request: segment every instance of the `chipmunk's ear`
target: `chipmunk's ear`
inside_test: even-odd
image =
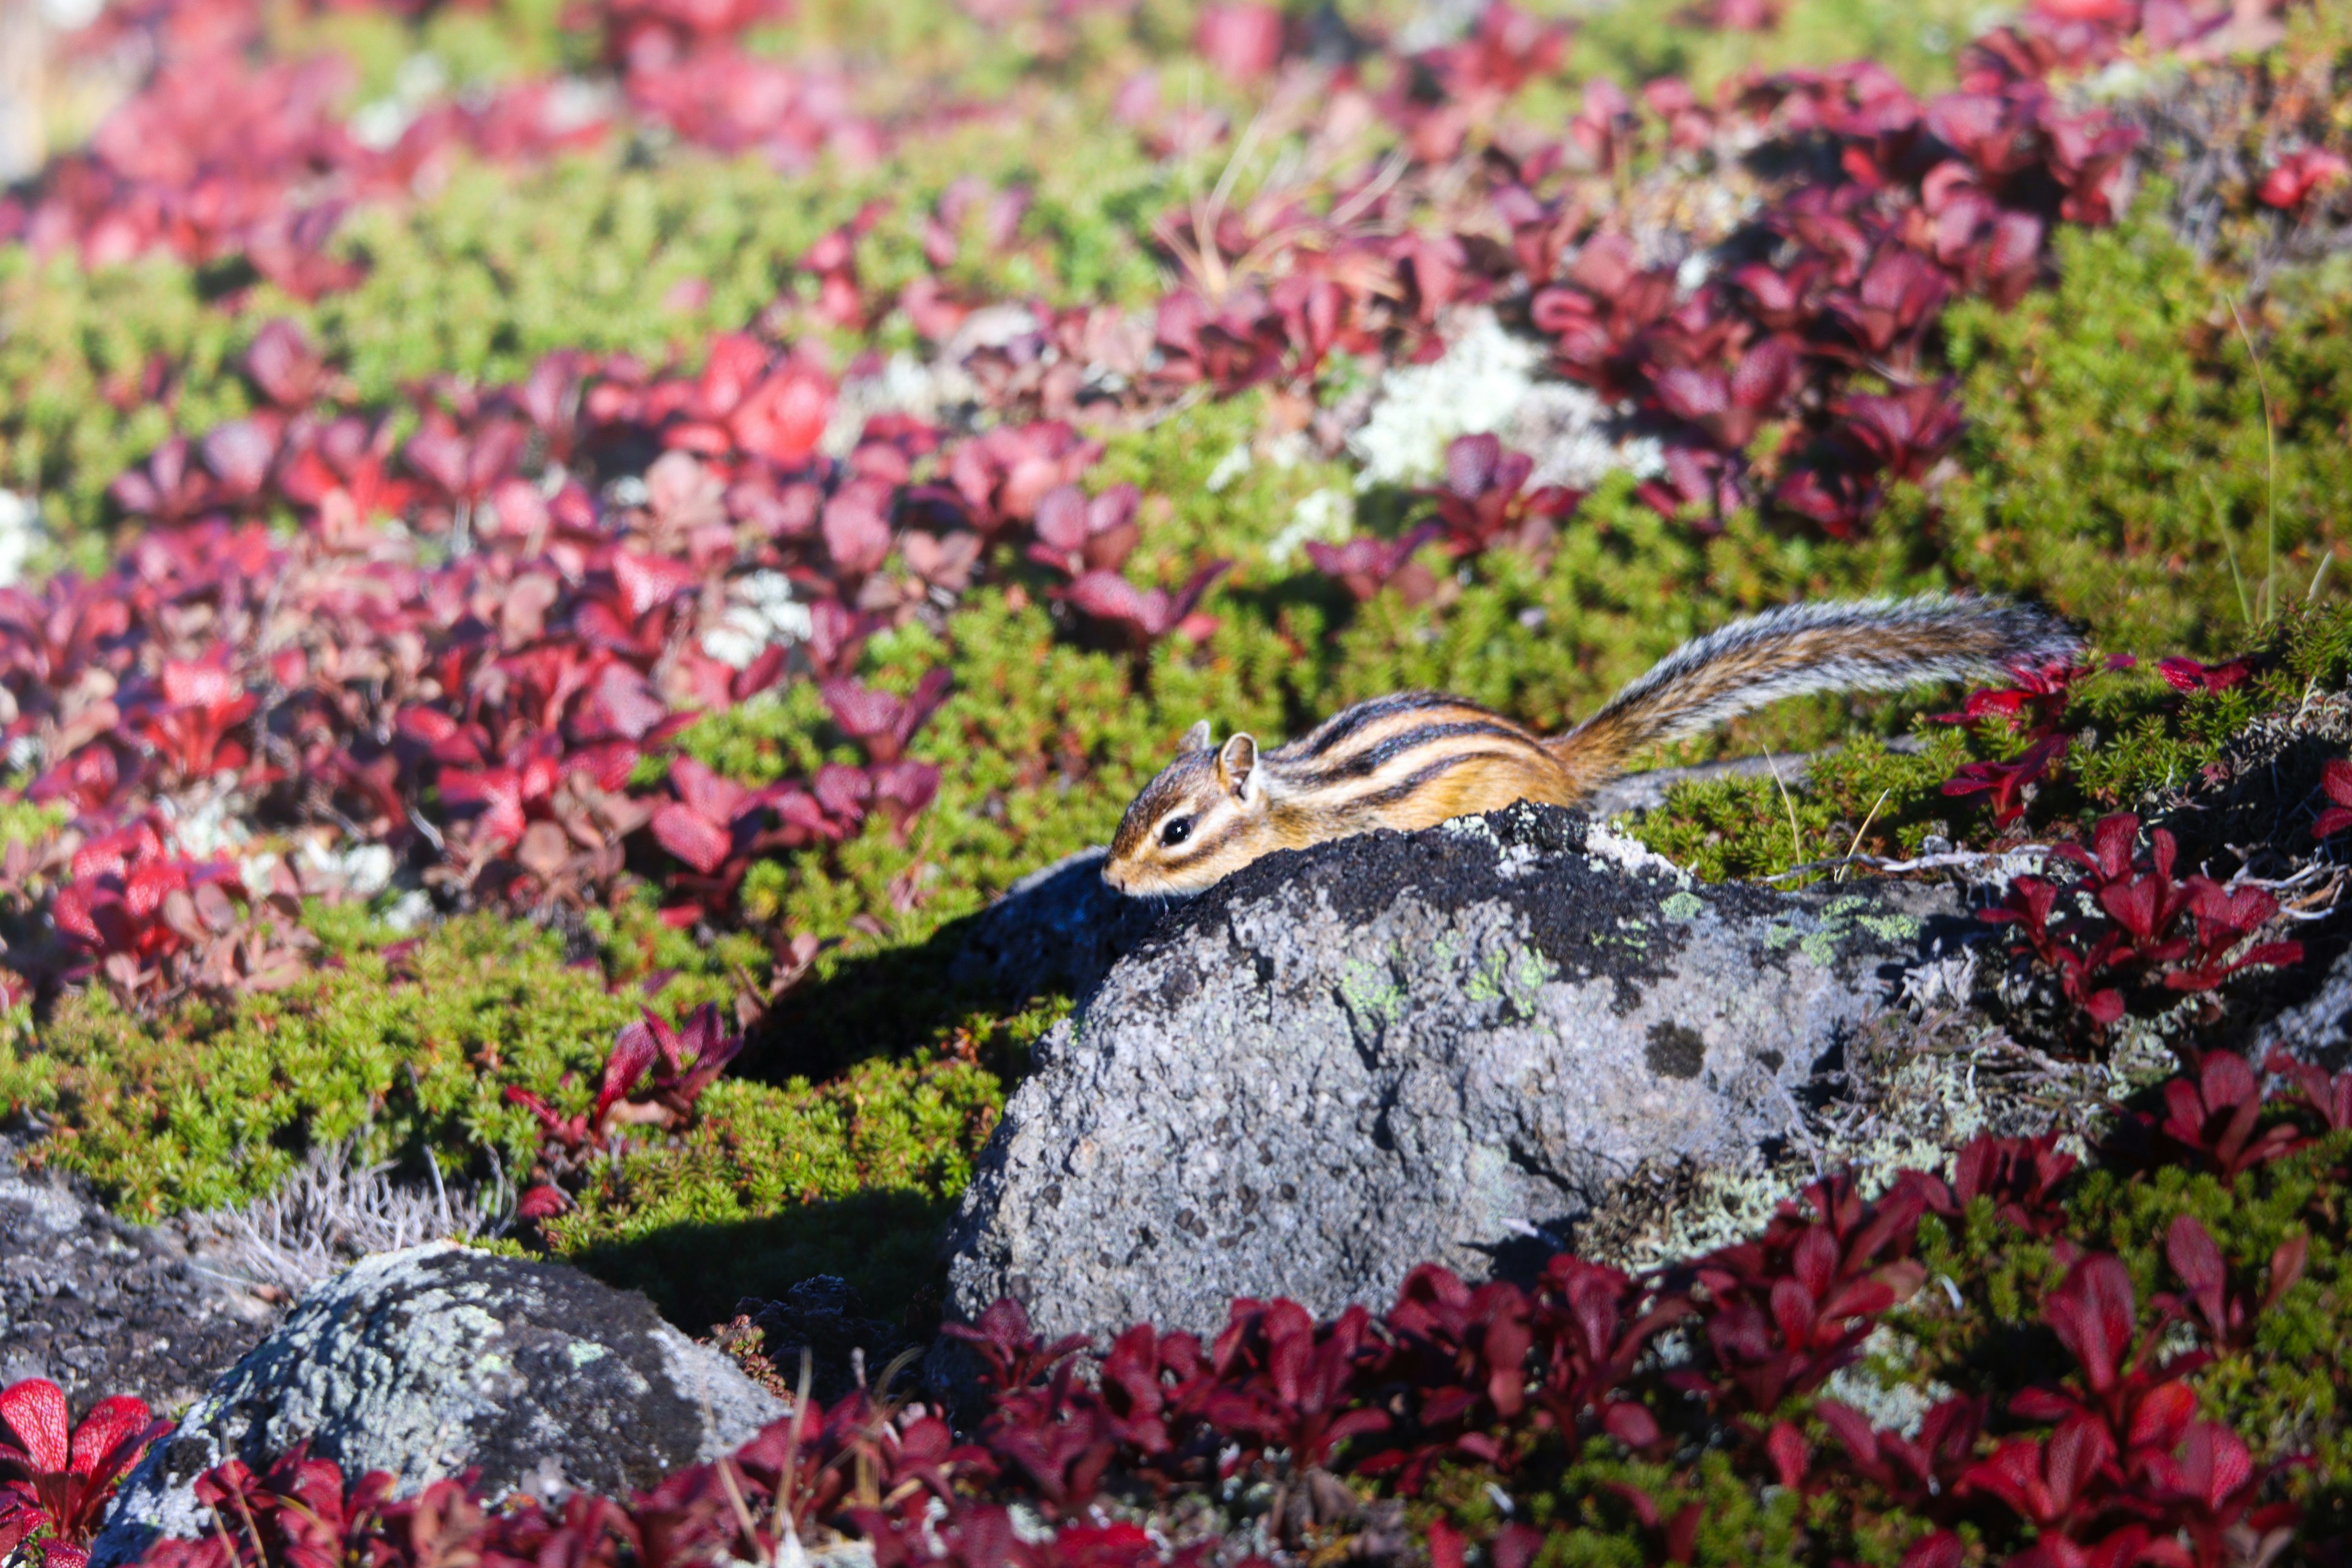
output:
[[[1216,770],[1220,784],[1234,796],[1246,804],[1255,804],[1263,795],[1257,764],[1257,748],[1253,737],[1245,733],[1236,733],[1228,740],[1217,754]]]
[[[1210,722],[1205,719],[1199,721],[1188,731],[1180,742],[1177,749],[1179,755],[1206,752],[1211,749],[1212,732]]]

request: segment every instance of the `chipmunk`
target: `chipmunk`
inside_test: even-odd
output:
[[[1251,735],[1238,732],[1215,748],[1206,720],[1185,734],[1175,760],[1146,786],[1124,814],[1101,874],[1109,887],[1130,895],[1193,893],[1265,855],[1384,827],[1408,831],[1523,801],[1571,805],[1618,773],[1639,748],[1699,732],[1783,697],[1816,692],[1894,689],[1926,681],[1988,676],[2072,659],[2081,641],[2053,616],[2011,601],[1937,596],[1790,606],[1738,622],[1684,644],[1567,734],[1547,739],[1473,702],[1440,694],[1411,691],[1356,704],[1289,743],[1262,751]]]

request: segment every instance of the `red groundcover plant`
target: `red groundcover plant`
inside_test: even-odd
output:
[[[87,1548],[120,1481],[172,1424],[153,1419],[147,1405],[132,1396],[115,1396],[100,1401],[77,1426],[69,1423],[66,1396],[55,1384],[35,1377],[0,1390],[0,1420],[5,1420],[9,1440],[0,1442],[0,1464],[9,1475],[0,1485],[0,1551],[14,1552],[28,1541],[38,1560],[58,1568],[82,1568],[89,1557]]]
[[[2114,1025],[2126,1011],[2126,988],[2151,984],[2173,994],[2210,992],[2229,976],[2250,966],[2292,964],[2303,957],[2301,942],[2249,941],[2280,912],[2277,899],[2263,888],[2226,886],[2201,873],[2175,878],[2176,844],[2168,830],[2155,829],[2145,856],[2135,853],[2140,820],[2126,812],[2104,818],[2094,826],[2092,846],[2060,845],[2052,857],[2080,867],[2085,875],[2066,885],[2035,875],[2017,877],[2001,904],[1981,912],[1982,920],[2016,928],[2012,954],[2031,957],[2057,973],[2065,997],[2097,1028]],[[2082,912],[2083,894],[2094,900],[2097,914]]]

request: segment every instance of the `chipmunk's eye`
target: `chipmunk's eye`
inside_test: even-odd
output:
[[[1162,827],[1160,837],[1162,846],[1172,847],[1181,845],[1189,838],[1192,829],[1192,819],[1187,816],[1179,816],[1169,821]]]

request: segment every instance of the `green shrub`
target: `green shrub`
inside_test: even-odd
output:
[[[673,1320],[698,1329],[724,1318],[741,1295],[776,1297],[798,1280],[824,1272],[845,1277],[872,1303],[940,1302],[941,1279],[936,1240],[1003,1106],[1003,1088],[994,1074],[963,1062],[870,1062],[819,1087],[797,1078],[782,1086],[723,1080],[703,1098],[698,1122],[676,1140],[633,1140],[619,1159],[591,1177],[577,1209],[544,1227],[549,1248],[614,1283],[645,1289]]]
[[[150,1019],[131,1014],[98,986],[62,1000],[35,1047],[20,1043],[0,1068],[0,1095],[58,1123],[38,1157],[89,1176],[117,1208],[144,1217],[244,1201],[274,1188],[314,1147],[351,1138],[363,1161],[403,1160],[421,1171],[428,1150],[449,1175],[488,1176],[494,1157],[512,1177],[527,1170],[539,1131],[527,1113],[502,1100],[508,1084],[550,1093],[569,1110],[584,1110],[616,1028],[637,1016],[632,999],[608,992],[600,971],[565,964],[560,940],[525,925],[477,915],[439,925],[393,969],[380,954],[361,952],[280,993],[246,994],[233,1009],[191,1000]]]

